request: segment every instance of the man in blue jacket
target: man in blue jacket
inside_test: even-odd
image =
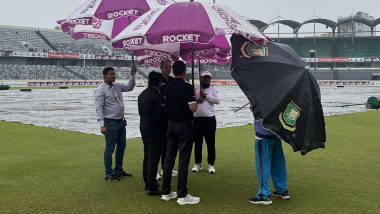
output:
[[[256,195],[249,199],[249,203],[258,204],[269,205],[273,202],[270,197],[270,176],[272,179],[275,189],[273,193],[274,196],[285,200],[290,198],[288,191],[287,180],[287,173],[285,159],[280,138],[277,137],[274,133],[269,130],[264,128],[262,124],[262,120],[255,120],[254,127],[255,125],[255,150],[256,172],[258,179],[258,191]],[[260,118],[256,116],[255,118]]]

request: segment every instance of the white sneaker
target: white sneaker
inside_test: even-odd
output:
[[[198,204],[200,202],[200,198],[198,197],[194,197],[188,194],[186,197],[180,198],[177,199],[177,203],[180,205],[186,205],[191,204],[189,205]]]
[[[172,177],[174,177],[178,176],[178,171],[172,170]],[[161,170],[160,172],[161,178],[163,175],[163,170]]]
[[[200,164],[195,164],[192,170],[192,172],[200,172],[198,171],[202,170],[202,168]]]
[[[208,171],[210,174],[214,174],[215,172],[215,167],[213,165],[209,165],[208,170]]]
[[[162,180],[162,176],[157,172],[156,179],[157,181]]]
[[[161,198],[161,200],[165,201],[169,201],[173,199],[177,198],[177,193],[175,192],[171,192],[170,194],[166,195],[163,194]]]

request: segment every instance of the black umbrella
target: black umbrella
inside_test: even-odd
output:
[[[325,147],[326,138],[324,117],[320,97],[320,90],[317,82],[305,66],[305,64],[289,46],[279,43],[269,42],[266,48],[259,47],[241,36],[235,35],[231,37],[232,51],[232,75],[249,100],[256,119],[262,119],[264,127],[270,130],[293,147],[293,151],[300,151],[303,155],[315,149]]]

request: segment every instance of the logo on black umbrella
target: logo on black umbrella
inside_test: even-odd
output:
[[[242,45],[241,50],[241,51],[244,57],[249,58],[255,56],[268,56],[268,48],[265,46],[257,45],[251,42],[246,42]]]
[[[300,117],[300,113],[301,109],[292,101],[292,102],[288,104],[286,109],[284,112],[280,112],[279,119],[281,123],[284,128],[285,129],[292,132],[296,131],[297,127],[296,126],[297,119]]]

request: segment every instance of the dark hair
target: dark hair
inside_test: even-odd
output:
[[[148,80],[148,86],[151,87],[158,87],[160,82],[161,82],[162,78],[162,74],[154,71],[153,71],[149,73]]]
[[[163,66],[165,62],[170,62],[171,64],[171,60],[169,59],[163,59],[160,64],[160,68],[161,67]]]
[[[179,76],[185,73],[186,73],[186,65],[183,61],[179,60],[177,61],[172,65],[173,73],[175,76]]]
[[[106,76],[110,71],[114,71],[115,69],[112,67],[107,67],[103,69],[103,76]]]

